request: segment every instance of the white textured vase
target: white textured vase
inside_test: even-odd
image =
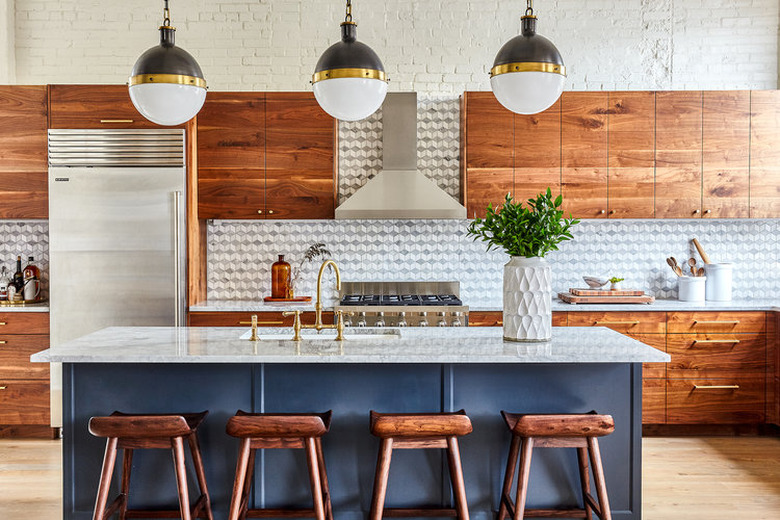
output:
[[[552,333],[552,303],[551,266],[541,257],[513,257],[504,267],[503,326],[504,339],[512,341],[527,342],[550,341]]]

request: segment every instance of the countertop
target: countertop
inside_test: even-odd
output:
[[[282,335],[283,339],[266,339],[256,342],[240,338],[249,328],[193,327],[110,327],[32,355],[33,362],[100,363],[551,363],[614,363],[669,362],[669,355],[636,340],[602,327],[554,327],[552,341],[541,343],[522,343],[503,341],[502,328],[459,328],[347,329],[343,343],[321,337],[334,337],[334,331],[325,331],[318,338],[293,343],[291,329],[267,328],[259,329],[260,334]],[[317,333],[308,329],[307,334],[316,338]],[[350,339],[350,333],[360,337]]]
[[[0,312],[49,312],[49,307],[47,303],[33,303],[35,304],[13,305],[0,305]]]

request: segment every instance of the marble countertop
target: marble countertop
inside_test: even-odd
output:
[[[503,341],[501,327],[461,328],[347,329],[344,342],[333,341],[335,331],[324,331],[320,335],[308,329],[301,342],[293,342],[291,329],[269,328],[258,329],[261,334],[273,337],[255,342],[240,338],[248,335],[248,328],[196,327],[110,327],[32,355],[32,362],[99,363],[509,363],[610,363],[669,362],[669,355],[636,340],[603,327],[554,327],[552,341],[541,343],[522,343]]]
[[[296,302],[292,303],[280,302],[266,302],[262,300],[211,300],[188,307],[190,312],[274,312],[293,311],[297,310],[304,311],[315,311],[314,302]],[[332,302],[327,306],[332,309]]]
[[[14,305],[0,305],[0,312],[49,312],[49,307],[47,303],[34,303],[36,304]]]

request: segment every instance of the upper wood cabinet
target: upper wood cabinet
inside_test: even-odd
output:
[[[47,118],[47,91],[45,86],[0,86],[0,218],[39,219],[48,218]]]
[[[755,218],[780,218],[780,91],[774,91],[751,91],[751,98],[750,167],[750,217]]]
[[[653,92],[637,91],[633,92],[609,92],[608,125],[608,212],[609,218],[652,218],[654,214],[655,162],[655,96]]]
[[[607,218],[608,182],[608,134],[607,130],[608,96],[607,92],[565,92],[561,97],[561,154],[562,160],[561,175],[562,191],[564,203],[563,208],[565,215],[570,213],[579,218]]]
[[[559,100],[544,112],[532,115],[515,115],[515,172],[514,197],[516,201],[525,201],[538,195],[549,187],[556,197],[561,191],[561,101]]]

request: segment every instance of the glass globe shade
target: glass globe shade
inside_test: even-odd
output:
[[[539,113],[553,105],[560,96],[564,87],[566,77],[560,74],[534,71],[527,71],[523,72],[513,72],[496,75],[491,78],[491,88],[496,98],[504,107],[513,112],[526,115]]]
[[[388,83],[379,79],[361,78],[335,78],[319,81],[313,84],[313,92],[318,103],[328,114],[337,119],[344,121],[356,121],[364,119],[377,111],[382,104],[387,93]]]
[[[157,124],[165,126],[175,126],[186,122],[193,118],[200,110],[205,102],[206,94],[206,89],[198,86],[167,83],[145,83],[129,86],[130,97],[137,110],[147,119]]]

